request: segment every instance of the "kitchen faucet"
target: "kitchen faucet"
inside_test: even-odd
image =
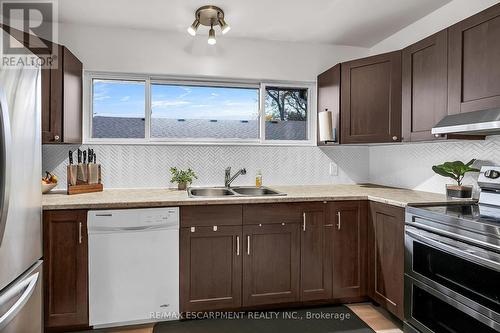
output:
[[[231,167],[227,167],[225,170],[225,187],[228,188],[229,188],[232,182],[240,175],[244,175],[246,174],[246,170],[247,169],[243,168],[237,171],[231,178]]]

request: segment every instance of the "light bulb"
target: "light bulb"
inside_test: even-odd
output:
[[[219,24],[221,28],[222,34],[226,34],[231,28],[225,21],[224,18],[219,18]]]
[[[188,33],[192,36],[195,36],[198,28],[200,24],[199,20],[197,19],[195,19],[195,20],[191,26],[187,29]]]
[[[215,31],[212,26],[210,30],[209,29],[209,33],[208,44],[211,45],[215,45],[216,43]]]

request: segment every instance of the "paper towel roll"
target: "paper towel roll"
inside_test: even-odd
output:
[[[332,121],[333,117],[332,112],[328,111],[324,111],[319,113],[319,141],[325,142],[330,141],[335,141],[334,139],[332,125]]]

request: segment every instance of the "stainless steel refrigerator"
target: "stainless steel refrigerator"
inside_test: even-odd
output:
[[[41,172],[41,111],[40,70],[26,67],[0,67],[0,333],[23,333],[42,332],[43,327],[42,310],[42,281],[41,188],[40,178]]]

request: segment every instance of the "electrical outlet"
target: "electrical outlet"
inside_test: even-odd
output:
[[[336,163],[332,162],[330,162],[329,168],[329,172],[331,176],[338,176],[338,165]]]

